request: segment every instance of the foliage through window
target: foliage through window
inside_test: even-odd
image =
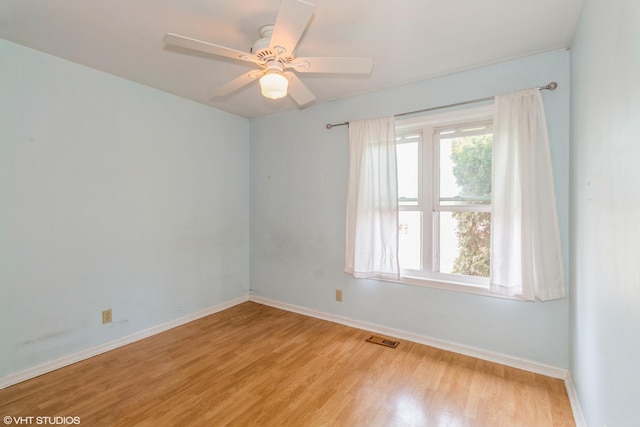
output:
[[[415,119],[398,123],[397,136],[398,185],[399,203],[399,257],[403,278],[419,278],[481,286],[488,286],[490,253],[492,124],[490,107],[479,108]]]

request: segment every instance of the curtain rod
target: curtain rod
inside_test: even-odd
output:
[[[397,117],[436,110],[441,109],[475,103],[492,100],[496,96],[492,96],[488,97],[482,98],[466,101],[445,105],[423,109],[409,112],[406,112],[394,115],[394,117]],[[550,90],[552,91],[556,89],[558,85],[556,82],[551,82],[544,86],[538,86],[537,89],[542,90]],[[342,122],[344,123],[332,124],[326,124],[325,127],[330,130],[331,128],[339,126],[348,126],[350,122]]]

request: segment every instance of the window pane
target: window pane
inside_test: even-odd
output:
[[[396,145],[398,176],[398,190],[399,204],[402,206],[418,206],[418,181],[419,177],[418,168],[418,144],[420,139],[420,135],[414,135],[413,142],[403,142]],[[409,138],[409,136],[403,138]]]
[[[469,275],[474,276],[489,277],[490,247],[490,224],[491,214],[487,212],[439,212],[439,251],[439,271],[443,273]]]
[[[421,243],[422,227],[422,216],[420,211],[399,211],[399,261],[401,269],[411,269],[420,270],[422,266],[422,247]]]
[[[469,136],[456,136],[448,137],[447,132],[440,132],[439,147],[439,200],[441,206],[468,205],[491,204],[491,153],[492,133],[485,133]],[[454,132],[458,135],[464,132]]]

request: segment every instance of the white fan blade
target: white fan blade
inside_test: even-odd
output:
[[[310,73],[335,73],[358,74],[368,74],[372,71],[373,65],[373,59],[360,57],[297,57],[288,67],[292,68],[299,72]]]
[[[171,33],[167,33],[163,38],[164,43],[171,45],[194,50],[220,56],[257,63],[263,63],[260,59],[249,53],[244,52],[221,46],[202,41],[179,35]]]
[[[300,38],[311,18],[313,14],[314,5],[301,0],[282,0],[278,14],[274,25],[274,29],[270,41],[270,50],[275,52],[279,48],[284,48],[286,55],[291,56]]]
[[[233,80],[214,90],[212,94],[212,98],[221,97],[225,96],[235,91],[256,80],[263,74],[262,71],[254,70],[240,76]]]
[[[286,72],[285,74],[290,80],[288,88],[288,93],[299,106],[303,106],[315,100],[316,98],[295,74],[290,72]]]

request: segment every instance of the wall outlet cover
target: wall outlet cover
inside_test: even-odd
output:
[[[112,309],[108,309],[103,311],[102,312],[102,323],[104,324],[113,322],[112,321]]]

